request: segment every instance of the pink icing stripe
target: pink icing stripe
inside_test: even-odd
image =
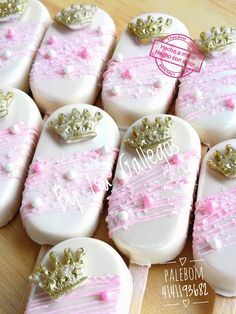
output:
[[[195,252],[197,252],[198,256],[202,257],[206,254],[214,251],[210,244],[212,240],[217,239],[220,243],[222,247],[224,247],[232,244],[236,244],[236,188],[214,195],[210,196],[205,199],[198,201],[195,206],[196,207],[195,214],[195,219],[193,235],[193,248]],[[209,207],[209,202],[214,203],[214,209]]]
[[[56,36],[56,41],[52,45],[48,45],[47,40],[43,42],[36,56],[32,69],[30,77],[32,81],[64,77],[64,66],[72,66],[72,71],[69,75],[69,77],[74,79],[86,75],[90,75],[100,79],[103,69],[105,61],[109,52],[112,40],[115,36],[114,32],[107,30],[101,33],[87,29],[83,29],[78,31],[74,31],[70,34],[66,33],[65,35]],[[53,49],[56,55],[52,58],[48,57],[48,52]],[[82,52],[86,51],[86,53]]]
[[[31,128],[27,128],[21,123],[18,124],[19,129],[19,133],[13,134],[9,127],[1,130],[0,131],[0,176],[1,180],[7,180],[15,178],[19,179],[24,180],[26,175],[26,171],[28,167],[28,163],[31,159],[35,148],[37,144],[39,133],[37,129]],[[11,170],[9,165],[14,165]]]
[[[157,70],[155,62],[151,57],[145,56],[147,57],[140,57],[126,58],[121,62],[117,62],[113,60],[109,62],[107,71],[104,73],[103,90],[104,95],[109,98],[116,99],[130,99],[140,97],[155,96],[159,94],[159,89],[155,85],[156,81],[165,77]],[[132,73],[132,77],[124,77],[124,74],[127,69]],[[119,93],[116,94],[112,93],[112,88],[117,87],[119,88]]]
[[[120,183],[114,186],[109,201],[108,215],[106,219],[108,223],[109,233],[110,237],[113,232],[122,229],[127,229],[129,226],[162,217],[166,217],[184,212],[191,209],[192,195],[186,198],[185,188],[189,185],[189,181],[192,180],[192,174],[196,168],[196,161],[199,157],[193,149],[180,155],[183,161],[175,164],[171,163],[168,166],[167,162],[162,162],[156,165],[152,165],[150,168],[146,169],[139,174],[133,172],[132,177],[128,179],[124,184]],[[145,199],[150,198],[150,204],[147,209],[143,203]],[[129,219],[121,219],[120,215],[125,212],[125,216]]]
[[[37,314],[42,312],[46,314],[55,313],[64,313],[89,314],[96,313],[105,314],[118,313],[119,311],[118,306],[119,296],[121,292],[120,280],[120,276],[110,275],[103,276],[89,277],[87,281],[80,287],[73,292],[65,296],[60,299],[55,301],[50,298],[47,294],[43,292],[35,293],[28,303],[26,309],[25,314]],[[110,294],[111,299],[107,301],[102,300],[101,295],[102,291],[106,291]]]
[[[101,149],[91,150],[87,152],[79,152],[71,154],[56,156],[52,158],[39,158],[33,162],[30,168],[28,177],[25,183],[25,189],[23,196],[21,211],[22,218],[64,211],[76,211],[80,210],[82,214],[86,209],[96,207],[102,207],[103,198],[109,182],[112,176],[112,169],[118,153],[118,150],[114,148],[107,153]],[[39,196],[43,203],[43,206],[39,208],[34,208],[31,201]],[[34,166],[37,162],[37,168],[40,164],[40,171],[34,172]],[[96,192],[93,187],[95,183],[97,188]]]

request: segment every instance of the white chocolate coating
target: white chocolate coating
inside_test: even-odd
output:
[[[36,163],[42,164],[42,171],[39,171],[39,177],[36,176],[34,181],[32,171],[26,182],[27,184],[24,192],[22,206],[25,210],[30,202],[35,209],[35,214],[31,215],[31,210],[27,211],[27,215],[22,215],[24,225],[29,236],[36,242],[42,244],[55,244],[68,238],[79,236],[91,236],[96,230],[100,217],[102,206],[102,202],[106,192],[105,188],[97,189],[96,183],[94,189],[95,191],[95,196],[93,195],[91,187],[95,179],[110,178],[116,154],[111,152],[107,154],[105,149],[100,149],[104,146],[107,146],[109,150],[116,149],[119,144],[119,131],[113,119],[105,112],[99,108],[89,105],[79,104],[81,105],[69,105],[55,111],[50,117],[48,121],[53,120],[62,112],[69,114],[73,108],[78,108],[79,110],[88,109],[93,115],[98,111],[102,113],[103,119],[99,121],[96,127],[97,136],[90,140],[74,143],[67,144],[56,135],[50,131],[47,122],[42,132],[31,167]],[[100,155],[93,151],[98,149],[100,150]],[[87,172],[90,180],[85,176]],[[39,199],[44,201],[40,205]],[[36,207],[32,202],[36,202]],[[101,157],[108,154],[107,157]],[[30,188],[33,184],[33,190]],[[44,176],[48,179],[45,181]]]
[[[0,226],[7,224],[15,215],[20,205],[22,196],[22,192],[24,184],[24,180],[27,174],[29,164],[31,160],[37,141],[36,133],[41,131],[42,123],[42,118],[36,105],[32,99],[22,91],[13,88],[9,89],[4,89],[4,93],[11,91],[15,94],[9,108],[9,114],[0,120],[0,156],[1,154],[0,166],[4,168],[2,173],[0,170],[0,196]],[[2,134],[3,130],[5,130],[10,128],[10,132],[6,134]],[[26,130],[32,128],[36,129],[32,133]],[[4,157],[9,154],[8,158]]]
[[[112,71],[112,64],[104,76],[102,96],[104,110],[108,112],[114,119],[117,123],[119,127],[127,129],[130,125],[143,116],[158,113],[166,113],[174,95],[177,80],[162,73],[157,66],[154,59],[150,57],[149,66],[146,68],[142,63],[142,59],[148,57],[151,51],[152,43],[144,45],[139,45],[135,39],[126,29],[122,34],[116,48],[112,59],[122,64],[126,64],[126,60],[137,59],[136,64],[131,65],[127,62],[127,68],[132,66],[133,76],[131,80],[123,78],[117,78],[118,74]],[[170,17],[173,21],[168,31],[169,34],[178,33],[188,35],[188,31],[182,22],[175,18],[166,14],[154,13],[150,14],[155,18],[162,16],[165,19]],[[146,19],[149,14],[143,14],[133,19],[134,22],[137,18]],[[185,47],[185,45],[177,40],[178,45]],[[160,84],[156,87],[155,83],[157,80]],[[171,42],[175,45],[175,39]],[[171,70],[172,65],[169,65]]]
[[[201,168],[200,175],[197,198],[197,203],[210,198],[214,214],[201,213],[202,209],[207,210],[207,208],[196,206],[195,215],[196,215],[194,227],[193,240],[193,249],[194,259],[198,260],[197,265],[203,268],[204,278],[218,294],[228,297],[236,296],[236,266],[235,262],[236,256],[236,230],[235,197],[236,179],[228,179],[221,174],[208,168],[206,164],[207,160],[213,159],[213,154],[215,150],[224,151],[226,144],[230,144],[236,149],[236,140],[232,139],[219,143],[210,149],[203,160]],[[224,196],[221,199],[220,195]]]
[[[20,89],[26,92],[29,92],[29,75],[35,53],[48,26],[51,21],[50,16],[45,6],[39,0],[29,0],[29,3],[23,16],[19,20],[0,23],[0,41],[1,45],[0,58],[0,77],[5,79],[0,79],[0,88],[13,87]],[[15,34],[13,38],[11,39],[6,38],[7,30],[13,30]]]
[[[49,113],[64,105],[75,103],[86,103],[93,104],[100,88],[100,82],[104,67],[113,47],[115,36],[115,26],[111,17],[104,11],[98,8],[91,25],[81,30],[71,30],[65,26],[54,23],[50,26],[42,42],[41,47],[36,57],[31,73],[30,86],[36,102],[42,111]],[[53,54],[48,66],[42,64],[48,61],[43,59],[40,54],[46,52],[55,48],[55,53],[50,52],[49,55]],[[48,45],[48,40],[51,36],[55,36],[55,44]],[[87,53],[81,55],[84,48]]]
[[[45,303],[42,303],[43,308],[40,308],[40,297],[37,298],[37,294],[42,292],[42,289],[33,287],[28,301],[28,305],[26,309],[26,314],[34,313],[35,314],[49,311],[51,313],[57,313],[58,309],[62,310],[64,306],[67,312],[69,310],[74,313],[99,313],[108,313],[124,314],[128,314],[129,310],[132,293],[132,279],[129,271],[123,260],[115,250],[105,242],[96,239],[84,238],[74,238],[61,242],[50,250],[55,252],[59,255],[62,255],[65,248],[70,248],[74,251],[82,247],[85,251],[83,270],[84,275],[95,279],[89,294],[86,298],[82,296],[84,289],[86,289],[86,281],[82,286],[75,290],[74,294],[78,293],[78,296],[74,299],[69,297],[73,296],[73,292],[56,301],[49,300],[45,308]],[[116,291],[112,286],[106,285],[105,290],[112,296],[112,300],[105,302],[101,300],[95,291],[100,289],[96,287],[96,277],[100,277],[109,278],[109,276],[119,277],[119,287]],[[30,307],[32,300],[37,303],[33,311]],[[42,259],[42,264],[46,263],[48,259],[48,254]],[[90,292],[94,291],[94,295]]]
[[[142,153],[138,153],[123,143],[120,150],[113,186],[112,194],[109,201],[108,215],[107,219],[109,227],[110,234],[118,249],[130,259],[130,262],[142,265],[148,265],[158,263],[162,263],[174,259],[182,250],[186,240],[189,222],[189,218],[196,177],[199,164],[200,148],[200,141],[194,129],[187,123],[183,120],[172,115],[173,125],[171,130],[172,138],[172,149],[166,150],[161,158],[155,157],[146,159]],[[168,160],[177,153],[176,160],[179,160],[179,167],[177,162],[177,168]],[[124,138],[126,138],[130,135],[132,127],[140,125],[141,118],[129,128]],[[122,186],[116,184],[117,180],[125,180]],[[156,116],[153,115],[148,117],[152,122]],[[163,118],[171,115],[157,115]],[[150,160],[152,160],[156,163],[154,167]],[[170,168],[168,167],[167,160],[170,162]],[[132,176],[130,177],[130,169],[132,169]],[[121,227],[118,225],[122,222]]]

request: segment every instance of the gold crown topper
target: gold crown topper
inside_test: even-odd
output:
[[[0,119],[4,117],[8,114],[8,107],[10,103],[11,102],[14,95],[12,92],[7,92],[5,95],[1,89],[0,91]]]
[[[68,7],[64,9],[55,16],[55,20],[59,23],[65,25],[71,29],[79,29],[87,26],[91,24],[93,20],[94,15],[97,9],[98,8],[94,5],[85,5],[73,4]]]
[[[170,128],[172,125],[172,120],[169,116],[164,119],[160,117],[156,117],[154,123],[150,123],[147,117],[142,120],[142,127],[133,126],[131,137],[125,140],[125,144],[126,144],[133,148],[142,148],[145,152],[149,149],[153,150],[160,145],[170,141],[171,139]]]
[[[153,16],[150,15],[147,17],[147,21],[144,21],[140,18],[137,19],[135,24],[131,21],[128,25],[128,30],[132,35],[136,37],[140,44],[147,44],[151,42],[155,38],[161,38],[167,35],[168,33],[168,29],[171,25],[172,23],[172,19],[168,18],[164,21],[163,17],[158,17],[157,20],[154,20]]]
[[[220,51],[224,49],[230,45],[231,44],[236,42],[236,34],[235,30],[236,30],[234,27],[227,28],[223,26],[221,26],[218,30],[215,26],[211,28],[209,33],[203,32],[200,33],[200,39],[195,41],[198,47],[201,51],[206,52]]]
[[[225,147],[225,153],[221,153],[220,151],[216,150],[214,153],[214,160],[209,160],[207,161],[207,165],[212,169],[217,171],[222,174],[226,177],[231,179],[236,177],[236,149],[233,148],[232,145],[228,144]]]
[[[66,143],[77,142],[86,140],[91,139],[97,136],[97,134],[95,131],[95,127],[96,123],[102,119],[103,117],[100,112],[95,112],[94,116],[85,108],[81,113],[78,109],[74,108],[68,116],[63,113],[59,113],[57,120],[49,122],[49,126],[53,131],[61,136]]]
[[[69,248],[64,250],[64,254],[60,261],[59,257],[58,257],[55,252],[49,252],[49,258],[48,267],[44,265],[40,264],[32,274],[30,275],[29,280],[34,283],[48,293],[51,298],[56,299],[75,290],[79,286],[85,281],[87,277],[83,276],[82,268],[83,264],[83,258],[85,254],[83,248],[78,249],[75,253]]]
[[[28,4],[28,0],[2,0],[4,1],[0,1],[0,21],[6,21],[10,19],[10,17],[15,16],[21,16],[23,15]]]

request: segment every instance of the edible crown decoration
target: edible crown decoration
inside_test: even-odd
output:
[[[75,290],[79,286],[88,278],[84,276],[82,271],[83,263],[83,258],[85,254],[83,247],[79,249],[74,253],[70,248],[64,249],[64,256],[60,259],[54,251],[50,252],[48,266],[40,264],[32,274],[30,275],[29,280],[34,283],[48,293],[51,298],[56,299]]]
[[[0,1],[0,20],[3,19],[7,18],[12,15],[23,15],[28,4],[28,0],[2,0],[4,1]]]
[[[125,144],[126,144],[133,148],[142,148],[145,152],[149,149],[153,150],[160,145],[170,141],[171,139],[170,128],[172,125],[172,120],[169,116],[164,119],[160,117],[156,117],[154,123],[151,123],[146,117],[142,121],[142,127],[136,127],[138,126],[133,127],[131,136],[125,140]]]
[[[147,17],[147,21],[143,21],[143,19],[139,18],[137,19],[135,24],[131,21],[128,25],[128,30],[132,35],[136,37],[138,41],[142,44],[147,44],[151,42],[155,38],[161,38],[167,35],[168,33],[168,29],[172,23],[172,20],[168,17],[165,21],[163,17],[158,17],[157,20],[154,20],[153,16],[150,15]]]
[[[61,136],[65,142],[69,143],[73,142],[77,142],[86,140],[91,139],[97,136],[97,134],[95,131],[95,124],[103,118],[102,113],[96,112],[93,117],[89,110],[85,109],[81,112],[78,109],[74,108],[69,115],[62,113],[59,114],[57,120],[49,122],[49,126],[53,131]]]
[[[234,27],[227,28],[223,26],[221,26],[218,30],[215,26],[211,28],[209,33],[203,32],[200,33],[200,39],[196,41],[196,43],[201,51],[206,52],[220,51],[224,49],[230,45],[231,44],[236,42],[236,34],[235,30],[236,30]]]
[[[217,171],[222,174],[226,177],[231,179],[236,177],[236,149],[233,148],[232,145],[228,144],[225,147],[225,153],[221,153],[220,151],[216,150],[214,153],[214,160],[209,160],[207,161],[207,165],[212,169]]]
[[[64,9],[59,13],[55,16],[55,20],[58,22],[67,26],[70,28],[75,29],[81,28],[89,25],[92,23],[94,15],[97,9],[98,8],[94,5],[85,5],[73,4],[68,7]]]
[[[14,96],[12,92],[7,92],[5,95],[1,89],[0,91],[0,118],[1,118],[5,117],[8,113],[8,107],[10,103],[12,100],[13,96]]]

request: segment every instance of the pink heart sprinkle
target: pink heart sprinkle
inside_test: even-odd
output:
[[[10,39],[14,38],[16,33],[15,32],[13,29],[8,29],[6,35],[6,37]]]
[[[143,204],[144,208],[150,208],[152,204],[152,199],[147,195],[146,194],[143,198]]]
[[[100,296],[102,300],[102,301],[106,302],[110,302],[108,301],[112,300],[112,296],[110,292],[107,290],[100,292]]]
[[[79,54],[81,58],[86,59],[88,58],[89,54],[87,48],[85,48],[79,53],[81,54]]]
[[[216,203],[212,200],[207,200],[206,203],[206,209],[208,213],[211,213],[216,207]]]
[[[179,154],[178,153],[174,154],[171,158],[171,163],[174,164],[180,164],[183,160],[182,156]]]
[[[37,173],[41,172],[42,168],[42,166],[37,162],[36,162],[33,167],[34,172]]]
[[[234,103],[233,99],[230,98],[226,100],[226,107],[230,109],[234,109],[235,104]]]
[[[132,79],[133,76],[131,71],[129,70],[131,69],[126,69],[123,73],[123,75],[122,73],[123,78],[130,79]]]
[[[98,185],[95,183],[93,183],[92,186],[93,191],[96,193],[100,191],[100,189],[99,185]]]
[[[48,39],[47,43],[50,45],[54,44],[56,41],[56,37],[53,35],[51,35]]]

